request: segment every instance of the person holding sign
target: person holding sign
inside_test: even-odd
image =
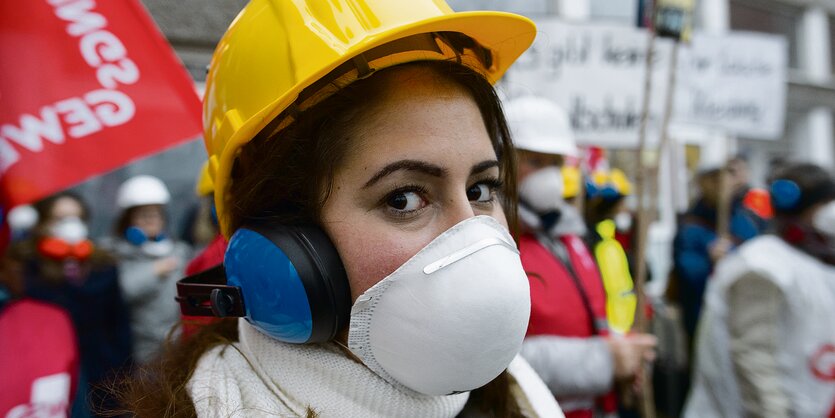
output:
[[[746,163],[740,158],[736,158],[721,167],[711,166],[705,167],[696,175],[701,195],[694,203],[690,209],[680,220],[673,244],[673,255],[674,267],[672,279],[677,287],[677,296],[682,307],[682,318],[691,349],[702,306],[704,290],[715,265],[738,245],[762,233],[767,227],[766,222],[743,204],[745,195],[748,191]],[[718,230],[719,210],[722,188],[722,170],[726,170],[730,179],[727,192],[731,195],[731,202],[728,231],[723,232]]]
[[[835,416],[835,327],[831,324],[835,314],[835,179],[822,168],[809,164],[794,164],[785,168],[770,186],[775,212],[775,234],[758,237],[742,245],[732,254],[719,263],[707,287],[704,313],[699,327],[693,385],[685,410],[685,417],[831,417]]]

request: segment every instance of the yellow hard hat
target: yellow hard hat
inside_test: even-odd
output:
[[[574,166],[564,166],[561,168],[564,185],[563,198],[568,199],[573,198],[579,195],[581,186],[582,178],[581,173],[579,168]]]
[[[610,180],[619,194],[623,196],[627,196],[632,194],[632,184],[626,175],[622,170],[616,168],[611,170],[610,176]]]
[[[209,164],[207,160],[201,167],[198,179],[196,186],[196,192],[198,196],[207,196],[211,195],[214,191],[214,185],[211,177],[209,173]]]
[[[591,174],[590,179],[588,198],[601,198],[605,199],[618,198],[631,195],[633,186],[624,172],[620,169],[614,168],[609,171],[603,170],[596,170]]]
[[[338,87],[369,75],[376,70],[408,62],[436,60],[456,60],[480,72],[491,82],[496,82],[521,53],[529,47],[536,34],[535,25],[528,19],[514,14],[498,12],[455,12],[442,0],[353,0],[349,1],[299,0],[252,0],[238,15],[217,46],[208,72],[204,102],[204,138],[209,156],[209,173],[214,181],[216,205],[223,234],[229,235],[226,202],[232,165],[239,149],[292,105],[293,110],[269,127],[274,134],[292,123],[292,113],[305,110],[333,94]],[[469,38],[465,48],[448,40],[462,35]]]

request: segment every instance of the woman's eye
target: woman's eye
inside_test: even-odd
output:
[[[389,196],[386,203],[390,207],[396,210],[404,212],[409,212],[414,211],[426,206],[426,202],[417,192],[411,191],[403,191],[401,192],[395,192]]]
[[[467,189],[467,196],[470,201],[483,202],[490,202],[493,198],[493,191],[489,185],[484,183],[478,183],[471,186]]]

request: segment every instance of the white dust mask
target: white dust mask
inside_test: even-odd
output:
[[[821,233],[835,240],[835,200],[826,204],[815,212],[812,223],[814,228]]]
[[[86,224],[79,217],[67,217],[58,221],[51,227],[49,232],[52,237],[59,239],[70,244],[76,244],[87,239],[89,234]]]
[[[148,240],[141,244],[141,250],[147,255],[153,257],[161,257],[166,256],[171,254],[174,249],[174,242],[168,238],[164,238],[164,239],[157,241]]]
[[[614,220],[616,227],[617,231],[622,232],[628,232],[632,228],[633,218],[631,213],[627,212],[619,212],[614,216]]]
[[[406,388],[425,395],[445,395],[473,390],[489,382],[505,370],[520,349],[527,328],[530,311],[530,299],[528,281],[513,240],[504,226],[491,217],[477,216],[461,222],[440,235],[391,274],[363,293],[352,307],[348,346],[370,369],[395,386]]]

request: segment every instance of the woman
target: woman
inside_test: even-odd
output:
[[[66,310],[75,329],[80,357],[80,373],[72,416],[89,416],[92,402],[107,407],[109,400],[103,404],[99,394],[91,395],[92,390],[109,381],[117,371],[126,366],[130,357],[131,344],[128,313],[119,290],[117,269],[112,258],[94,246],[87,237],[88,209],[80,197],[70,192],[60,192],[33,205],[38,213],[38,221],[33,230],[32,238],[19,243],[10,249],[12,256],[22,264],[24,296],[34,300],[52,303]],[[55,347],[56,353],[68,348]]]
[[[160,365],[167,381],[151,380],[138,388],[133,410],[141,416],[173,411],[200,416],[480,416],[561,415],[553,399],[523,360],[514,361],[525,332],[529,311],[528,285],[507,226],[506,210],[513,219],[513,152],[498,100],[490,85],[531,42],[536,32],[529,20],[509,14],[483,12],[455,14],[440,1],[386,2],[352,2],[358,7],[340,8],[329,2],[295,2],[253,0],[236,19],[218,47],[209,72],[204,118],[221,230],[230,241],[225,260],[226,285],[211,285],[211,310],[221,315],[247,318],[208,326],[169,353]],[[204,308],[196,293],[179,293],[184,310]],[[171,396],[149,399],[156,387],[182,388]],[[284,286],[302,288],[292,297],[271,288]],[[307,261],[308,274],[293,260],[298,257]],[[321,297],[307,287],[322,284]],[[296,255],[278,245],[295,245]]]
[[[793,164],[783,169],[772,184],[771,191],[775,212],[775,235],[765,235],[746,242],[719,264],[707,287],[704,314],[699,324],[693,386],[685,410],[685,417],[721,416],[728,417],[764,416],[771,417],[833,417],[835,413],[835,330],[831,323],[835,315],[835,180],[823,169],[811,164]]]
[[[120,285],[131,314],[131,328],[134,342],[133,357],[136,362],[145,363],[158,353],[166,336],[177,322],[179,317],[176,305],[172,304],[176,291],[176,280],[182,277],[185,263],[189,256],[190,250],[186,245],[170,238],[166,233],[166,221],[164,208],[170,200],[170,195],[165,185],[155,176],[141,175],[130,178],[122,184],[117,192],[117,205],[122,212],[115,226],[115,237],[103,240],[102,245],[119,258]]]

